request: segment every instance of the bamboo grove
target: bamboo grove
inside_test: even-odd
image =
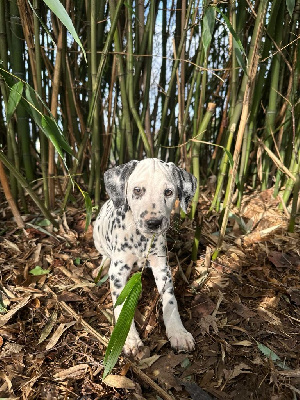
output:
[[[194,173],[201,186],[211,179],[217,181],[211,210],[223,211],[223,230],[226,226],[229,208],[233,202],[240,206],[245,188],[264,190],[273,186],[275,197],[279,192],[282,197],[281,207],[288,208],[291,216],[290,229],[294,227],[299,189],[300,159],[299,155],[300,137],[299,72],[300,0],[247,0],[222,2],[205,0],[118,1],[114,0],[63,0],[62,4],[72,21],[83,49],[66,28],[59,9],[51,11],[46,0],[0,0],[0,56],[1,60],[0,167],[1,183],[10,205],[27,213],[28,195],[47,218],[54,219],[49,211],[62,210],[74,199],[72,192],[80,189],[85,196],[93,198],[97,206],[103,194],[102,176],[108,166],[151,156],[178,163]],[[190,214],[194,217],[199,191],[199,187]]]

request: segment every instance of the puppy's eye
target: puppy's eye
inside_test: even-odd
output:
[[[173,191],[170,189],[165,189],[164,193],[165,197],[169,197],[173,195]]]
[[[136,195],[140,195],[142,191],[140,187],[136,187],[133,189],[133,193]]]

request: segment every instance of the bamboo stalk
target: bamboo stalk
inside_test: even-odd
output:
[[[4,193],[7,201],[10,207],[16,222],[18,228],[24,228],[24,225],[25,226],[18,209],[16,204],[11,193],[11,192],[2,162],[0,160],[0,182],[3,188]]]
[[[271,88],[269,98],[269,103],[267,112],[266,117],[266,128],[264,134],[265,141],[265,145],[270,149],[275,129],[275,125],[277,102],[277,95],[279,83],[280,65],[280,61],[281,57],[279,53],[273,57],[271,71],[271,82],[270,84]],[[269,179],[270,163],[268,158],[264,156],[263,160],[262,171],[263,169],[262,186],[262,190],[267,189],[269,185],[268,183]],[[283,26],[284,9],[282,6],[279,10],[278,16],[276,20],[276,26]],[[279,44],[282,39],[282,29],[276,29],[275,42]]]
[[[167,115],[168,107],[173,86],[175,82],[176,77],[176,73],[180,60],[181,59],[175,59],[173,64],[170,81],[169,82],[169,87],[164,100],[160,128],[157,137],[155,148],[156,149],[155,153],[156,157],[163,139],[163,134],[164,134]],[[189,25],[188,26],[189,22],[193,1],[190,1],[188,7],[185,20],[185,24],[180,41],[177,52],[177,54],[181,54],[184,46],[187,33]]]
[[[233,157],[233,165],[231,174],[230,174],[227,188],[228,196],[228,201],[227,201],[223,218],[220,234],[216,248],[213,255],[213,259],[216,259],[221,248],[223,240],[225,235],[231,203],[237,170],[239,157],[243,139],[243,137],[248,118],[249,108],[251,104],[251,93],[257,72],[259,52],[259,46],[261,39],[268,2],[268,0],[262,0],[259,5],[257,16],[255,34],[254,38],[251,42],[252,51],[251,52],[251,58],[249,58],[248,78],[247,81],[244,95],[241,119],[238,132]]]
[[[22,28],[20,22],[20,17],[18,9],[17,0],[10,0],[10,22],[12,35],[11,36],[11,43],[13,50],[11,53],[10,61],[12,70],[15,75],[24,80],[25,78],[25,68],[23,60],[24,46],[23,42],[24,38]],[[16,114],[18,123],[17,126],[18,138],[21,144],[22,152],[22,158],[25,170],[25,175],[30,183],[34,178],[34,174],[30,149],[30,137],[28,121],[28,117],[23,107],[17,107]]]
[[[90,135],[91,127],[97,99],[104,68],[108,53],[108,49],[109,49],[112,43],[114,34],[116,29],[118,18],[121,8],[123,4],[123,0],[117,1],[115,12],[111,22],[111,28],[108,34],[101,56],[97,72],[96,81],[96,89],[93,93],[88,115],[85,133],[81,143],[78,150],[77,159],[74,160],[74,164],[71,171],[71,176],[75,174],[78,166],[81,163],[85,148],[87,142]],[[63,211],[65,209],[69,196],[72,185],[71,179],[69,180],[64,199],[62,207]]]
[[[60,87],[60,81],[62,61],[63,32],[64,28],[61,24],[60,26],[56,48],[56,55],[54,72],[52,82],[51,105],[51,113],[55,119],[57,118],[58,100],[59,91]],[[49,205],[50,209],[53,209],[55,205],[55,149],[53,144],[49,140],[48,151],[48,176],[49,198]]]
[[[40,41],[40,30],[39,21],[37,15],[40,15],[40,0],[34,0],[33,5],[36,14],[33,15],[34,21],[35,56],[36,74],[36,85],[37,85],[35,89],[41,98],[44,98],[42,88],[42,61]],[[44,200],[46,208],[50,207],[49,206],[49,199],[48,176],[48,172],[47,174],[48,166],[48,158],[47,160],[48,147],[46,138],[42,131],[40,133],[41,151],[41,166],[43,181]]]
[[[95,205],[100,205],[100,190],[101,186],[100,181],[101,147],[100,133],[101,131],[99,124],[99,105],[100,95],[96,104],[95,111],[93,116],[92,131],[92,151],[93,155],[91,168],[94,173],[90,175],[95,177]],[[90,45],[91,53],[91,67],[92,89],[92,94],[96,88],[97,84],[96,80],[97,74],[97,0],[91,0],[91,47]],[[91,181],[89,186],[90,192],[93,185],[93,181]]]

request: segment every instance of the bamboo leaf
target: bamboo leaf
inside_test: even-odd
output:
[[[287,8],[290,16],[291,18],[294,10],[295,4],[295,0],[286,0],[286,2]]]
[[[233,45],[235,49],[235,54],[237,61],[239,65],[243,70],[246,75],[248,75],[247,70],[246,64],[245,64],[243,56],[239,46],[235,39],[233,37]]]
[[[19,81],[12,86],[9,96],[7,107],[7,120],[9,121],[14,113],[22,97],[23,88],[24,86],[22,81]]]
[[[91,222],[92,214],[92,202],[90,197],[88,193],[84,191],[83,190],[84,201],[85,199],[86,217],[85,230],[86,232]]]
[[[266,346],[258,342],[257,341],[257,345],[259,349],[266,357],[270,359],[277,365],[281,368],[284,369],[288,369],[290,368],[286,365],[288,364],[283,363],[278,355],[273,351]]]
[[[229,162],[231,166],[232,168],[234,164],[233,160],[233,157],[231,153],[224,147],[223,148],[229,160]],[[222,147],[221,145],[220,147]]]
[[[85,60],[86,62],[87,60],[85,51],[81,42],[73,25],[72,21],[66,11],[62,4],[59,0],[43,0],[46,5],[50,8],[53,13],[57,16],[73,37],[80,47],[82,49]]]
[[[233,37],[233,44],[235,48],[236,57],[238,62],[240,66],[243,70],[246,75],[247,73],[247,69],[246,65],[244,61],[243,55],[246,55],[245,51],[241,42],[237,34],[233,28],[227,16],[217,7],[215,7],[217,11],[221,14],[229,30]]]
[[[103,380],[109,374],[115,365],[121,352],[126,340],[130,327],[135,311],[136,306],[142,289],[141,278],[141,273],[138,273],[138,278],[131,290],[128,294],[125,301],[114,329],[111,336],[105,355],[104,360],[104,367]]]
[[[68,153],[73,156],[73,152],[71,148],[61,133],[55,121],[48,116],[43,115],[42,117],[41,124],[43,131],[49,139],[53,144],[58,154],[63,158],[62,148],[64,150]]]
[[[115,304],[115,307],[122,304],[125,300],[136,283],[141,280],[141,272],[138,272],[133,275],[132,276],[120,294]]]
[[[208,7],[203,18],[203,32],[202,39],[204,48],[206,53],[211,41],[214,29],[215,23],[215,9],[212,7]]]

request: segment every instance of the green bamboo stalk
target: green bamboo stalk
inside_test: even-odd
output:
[[[245,92],[248,82],[248,78],[249,74],[244,74],[239,92],[238,97],[229,125],[227,141],[226,146],[226,150],[230,152],[233,139],[235,133],[237,128],[240,117],[242,112],[243,102]],[[224,178],[226,175],[229,160],[228,159],[227,153],[224,153],[221,163],[220,168],[220,172],[218,176],[216,192],[215,193],[210,210],[216,209],[218,211],[220,207],[221,192],[223,187]],[[259,27],[260,29],[261,19],[259,14],[257,14],[251,40],[248,57],[248,60],[252,60],[254,52],[256,49],[255,44]],[[261,10],[262,6],[265,6],[265,0],[260,2],[259,10]],[[226,198],[228,199],[229,195],[229,184],[227,187],[227,194]],[[226,206],[225,201],[223,206]],[[251,67],[250,63],[248,67]]]
[[[230,112],[232,115],[233,110],[234,110],[237,99],[237,83],[238,73],[235,47],[233,44],[233,39],[231,34],[231,37],[231,61],[232,65],[231,70],[231,78],[230,83],[231,87],[230,108]],[[235,0],[230,0],[229,10],[230,14],[230,20],[233,28],[236,32],[236,4]]]
[[[63,33],[64,28],[61,24],[57,41],[56,55],[54,71],[52,82],[51,105],[51,113],[55,119],[57,118],[58,102],[60,83],[62,60]],[[49,198],[49,206],[52,210],[55,205],[55,149],[53,144],[49,140],[48,151],[48,176]]]
[[[271,88],[269,98],[269,103],[267,112],[266,117],[266,128],[264,132],[265,144],[268,148],[270,148],[274,138],[275,124],[276,113],[279,81],[281,54],[276,54],[272,60],[271,71]],[[270,158],[264,157],[262,161],[262,190],[268,189],[269,183]],[[278,16],[276,20],[276,26],[283,26],[284,11],[284,7],[281,7],[279,10]],[[275,35],[275,40],[278,45],[281,43],[282,37],[282,29],[277,29]]]
[[[197,135],[198,118],[198,114],[199,100],[201,96],[196,96],[199,92],[199,88],[201,84],[201,71],[200,67],[201,63],[201,59],[204,55],[203,51],[202,40],[198,47],[196,62],[196,65],[193,70],[192,78],[187,99],[185,107],[184,117],[183,118],[182,127],[183,131],[186,131],[187,127],[188,120],[190,116],[190,112],[189,111],[192,103],[193,95],[195,98],[195,103],[193,121],[193,138]],[[179,148],[177,148],[176,155],[176,164],[179,160],[180,154]],[[200,176],[196,178],[200,181]],[[196,88],[194,92],[194,90],[196,83]]]
[[[176,73],[179,65],[180,59],[178,58],[174,60],[172,69],[171,76],[169,83],[168,91],[167,91],[163,105],[160,129],[159,130],[157,137],[155,148],[156,149],[155,154],[157,156],[160,146],[163,140],[163,136],[165,129],[168,107],[173,86],[175,82],[176,77]],[[191,13],[192,7],[194,3],[193,1],[190,1],[188,7],[185,20],[185,26],[183,30],[179,45],[177,50],[177,54],[181,54],[184,46],[187,33],[189,25],[189,21]]]
[[[5,5],[7,4],[5,0],[0,0],[0,55],[3,65],[3,67],[6,71],[8,68],[8,54],[7,41],[6,26],[5,9]],[[14,162],[19,170],[19,157],[12,122],[7,120],[7,144],[8,150],[7,150],[9,161]],[[11,172],[10,174],[10,182],[12,195],[15,201],[17,198],[18,188],[16,179]],[[0,76],[0,85],[3,98],[5,106],[7,105],[8,97],[8,91],[4,81]]]
[[[233,158],[233,163],[232,172],[229,178],[227,189],[228,195],[219,238],[217,245],[212,258],[216,259],[221,249],[222,243],[225,235],[231,203],[236,176],[239,158],[244,133],[247,122],[249,110],[252,101],[251,94],[255,80],[258,66],[258,60],[259,46],[261,39],[267,8],[268,0],[262,0],[259,5],[256,22],[255,23],[254,31],[251,42],[251,57],[249,57],[249,63],[246,86],[243,100],[243,104],[241,116],[241,120],[239,126]]]
[[[11,40],[12,50],[10,60],[13,73],[21,79],[25,80],[25,69],[23,60],[24,48],[24,38],[18,9],[17,0],[10,0],[10,22],[12,35],[11,36]],[[22,158],[25,170],[25,175],[30,183],[34,178],[34,174],[30,149],[30,137],[28,121],[28,117],[25,110],[20,106],[16,109],[17,122],[18,120],[17,127],[18,136],[22,149]]]
[[[123,61],[121,54],[120,33],[117,27],[114,34],[114,43],[116,54],[117,62],[118,78],[120,86],[121,97],[122,103],[122,127],[121,131],[125,130],[125,135],[128,155],[130,159],[134,159],[135,153],[133,147],[131,121],[128,100],[126,88],[125,73]],[[115,7],[114,0],[109,0],[110,8],[110,12],[113,19],[115,15]],[[124,141],[122,138],[121,143],[120,154],[120,159],[124,162]]]
[[[300,172],[300,126],[299,124],[296,140],[293,147],[292,151],[292,155],[289,168],[288,168],[291,173],[296,177],[297,177]],[[282,200],[285,205],[287,204],[294,187],[295,183],[294,179],[289,178],[285,184],[285,189],[282,198]],[[281,203],[278,209],[282,210],[283,209],[283,205]]]
[[[93,117],[95,109],[96,102],[98,98],[98,94],[100,90],[100,86],[104,68],[108,53],[112,43],[114,34],[116,29],[118,19],[121,8],[123,5],[123,0],[117,1],[115,12],[111,22],[111,27],[108,34],[101,56],[97,72],[96,81],[96,88],[93,94],[89,110],[86,127],[85,133],[82,140],[78,150],[77,159],[74,160],[74,164],[71,171],[70,175],[72,176],[76,173],[78,165],[80,165],[86,146],[88,140],[90,135]],[[62,207],[62,210],[64,210],[66,206],[68,200],[72,185],[72,181],[69,180],[64,199]]]
[[[292,203],[290,219],[288,229],[288,231],[293,233],[294,232],[296,219],[297,214],[298,202],[300,190],[300,172],[299,174],[300,168],[300,160],[299,158],[298,167],[298,174],[296,177],[296,181],[294,187],[293,195],[293,199]]]
[[[91,168],[94,173],[90,175],[95,177],[95,205],[100,205],[100,190],[101,186],[100,181],[100,174],[101,152],[101,145],[100,136],[101,130],[99,124],[99,101],[98,99],[93,118],[92,129],[92,149],[93,155]],[[91,53],[91,61],[92,93],[96,89],[97,81],[96,83],[97,69],[97,4],[98,4],[97,0],[91,0],[91,47],[90,45]],[[93,186],[93,181],[90,181],[89,192]]]
[[[41,98],[44,98],[42,88],[42,59],[40,41],[40,29],[39,20],[37,15],[40,15],[40,0],[34,0],[33,5],[36,14],[33,15],[34,21],[34,29],[35,51],[36,79],[37,86],[35,89]],[[43,132],[40,132],[40,152],[41,166],[43,181],[44,200],[46,208],[49,208],[49,199],[48,176],[48,146],[47,140]]]
[[[132,25],[132,5],[131,2],[127,8],[128,15],[127,34],[127,41],[128,51],[127,60],[128,82],[128,94],[130,110],[132,114],[136,124],[145,149],[145,151],[148,157],[152,156],[151,148],[146,135],[140,118],[136,109],[134,100],[133,91],[134,86],[133,75],[133,48]]]
[[[191,219],[194,219],[198,203],[199,198],[200,178],[200,158],[199,160],[201,141],[209,123],[215,111],[216,105],[215,103],[209,103],[205,114],[203,118],[196,134],[194,137],[192,148],[192,159],[193,173],[197,180],[197,188],[195,194],[193,198],[191,210]]]
[[[150,89],[151,71],[152,63],[153,43],[153,39],[155,23],[155,2],[151,2],[149,11],[150,15],[150,21],[149,34],[147,52],[148,57],[146,58],[145,73],[144,71],[145,79],[144,77],[145,83],[145,87],[143,95],[143,107],[141,117],[141,122],[144,126],[145,122],[146,115],[147,113],[148,129],[146,127],[147,137],[151,148],[151,152],[153,155],[153,141],[151,136],[149,122],[150,116],[149,101]]]

